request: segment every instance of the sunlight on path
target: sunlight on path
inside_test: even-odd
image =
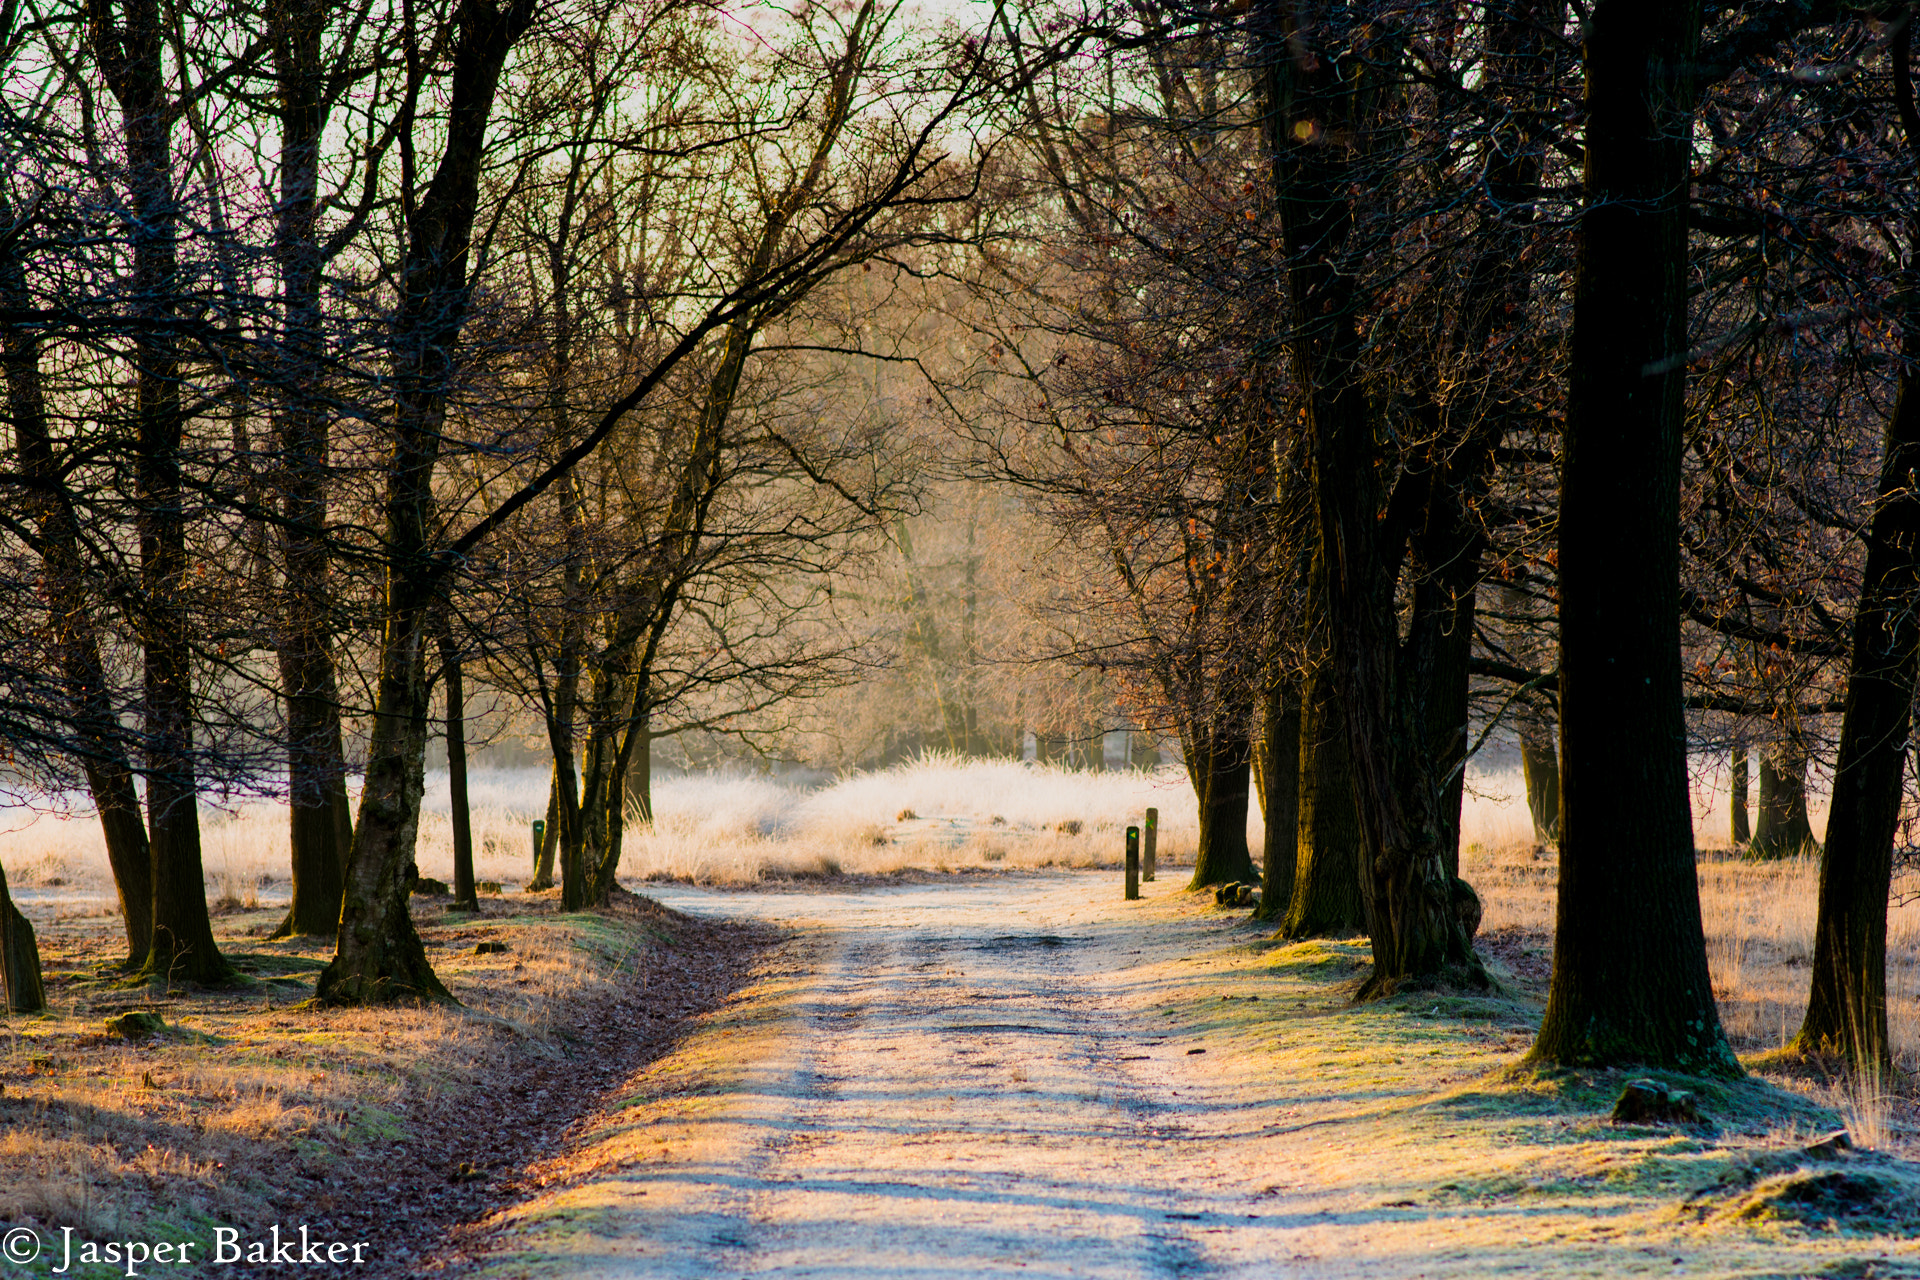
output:
[[[1007,1276],[1150,1277],[1154,1276],[1784,1275],[1782,1243],[1690,1237],[1627,1193],[1475,1200],[1471,1181],[1532,1157],[1501,1123],[1426,1104],[1438,1090],[1511,1060],[1523,1042],[1510,1030],[1356,1042],[1325,977],[1310,983],[1265,966],[1264,933],[1237,916],[1202,908],[1173,881],[1148,885],[1145,903],[1123,904],[1113,875],[1046,873],[847,892],[718,892],[654,885],[647,891],[682,912],[777,921],[797,931],[786,975],[655,1070],[598,1148],[596,1179],[519,1211],[504,1229],[521,1251],[495,1273],[617,1277],[835,1277],[914,1280]]]

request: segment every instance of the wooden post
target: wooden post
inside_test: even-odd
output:
[[[1141,879],[1148,882],[1154,881],[1156,877],[1156,858],[1158,809],[1150,806],[1145,812],[1143,857]]]
[[[532,825],[532,845],[534,870],[538,871],[541,851],[543,844],[545,825],[544,820],[533,820]]]
[[[1140,865],[1140,828],[1136,826],[1127,826],[1125,834],[1125,899],[1136,901],[1139,897]]]

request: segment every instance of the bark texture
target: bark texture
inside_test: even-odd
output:
[[[1263,699],[1259,778],[1263,811],[1262,898],[1254,918],[1267,921],[1283,921],[1292,903],[1300,835],[1300,752],[1302,713],[1299,681],[1289,673],[1273,673]]]
[[[1730,1076],[1741,1072],[1720,1028],[1706,961],[1691,832],[1679,648],[1678,515],[1686,341],[1686,213],[1693,64],[1700,38],[1701,6],[1652,0],[1599,0],[1584,23],[1586,134],[1559,526],[1561,798],[1560,865],[1554,962],[1548,1004],[1531,1061],[1583,1066],[1637,1063]]]
[[[1291,939],[1320,936],[1352,937],[1367,932],[1359,881],[1362,838],[1348,761],[1348,747],[1331,672],[1323,663],[1309,672],[1302,703],[1297,810],[1297,842],[1293,886],[1280,929],[1281,936]]]
[[[1284,7],[1267,2],[1258,9],[1266,133],[1285,252],[1293,327],[1288,344],[1294,384],[1301,389],[1326,603],[1328,651],[1338,677],[1364,844],[1359,877],[1375,965],[1362,997],[1388,993],[1407,982],[1434,979],[1486,980],[1455,907],[1441,779],[1433,758],[1429,708],[1440,654],[1432,644],[1417,643],[1400,653],[1395,594],[1406,532],[1383,529],[1380,452],[1363,378],[1363,347],[1355,285],[1361,270],[1353,240],[1356,188],[1368,180],[1365,149],[1396,78],[1381,71],[1398,61],[1390,27],[1373,22],[1368,6],[1332,2]],[[1438,505],[1426,508],[1435,519],[1445,519]]]
[[[1758,811],[1748,856],[1755,859],[1780,859],[1818,850],[1810,825],[1807,796],[1808,752],[1798,734],[1790,731],[1769,742],[1760,755]]]
[[[1252,745],[1246,728],[1236,722],[1209,727],[1193,734],[1188,763],[1199,798],[1199,834],[1194,873],[1189,888],[1255,880],[1256,874],[1246,836]]]

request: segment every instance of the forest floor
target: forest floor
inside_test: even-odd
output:
[[[228,910],[215,918],[216,936],[242,980],[229,990],[131,985],[112,968],[125,950],[118,919],[86,901],[64,910],[33,902],[51,1008],[0,1024],[0,1277],[197,1277],[310,1273],[312,1266],[273,1264],[274,1228],[297,1259],[302,1228],[357,1276],[407,1278],[447,1249],[448,1230],[540,1191],[527,1170],[542,1154],[567,1150],[570,1128],[727,998],[778,934],[756,924],[687,917],[625,894],[607,914],[561,915],[555,894],[483,897],[480,916],[446,911],[448,899],[414,899],[414,914],[435,969],[461,1006],[350,1011],[304,1009],[332,939],[267,940],[284,907]],[[107,1033],[105,1022],[132,1010],[158,1015],[168,1029],[135,1042]],[[126,1244],[190,1243],[192,1253],[130,1263]],[[218,1266],[222,1228],[240,1261]],[[252,1244],[264,1244],[266,1265],[247,1265]]]
[[[1362,942],[1273,943],[1270,931],[1163,878],[1127,904],[1112,873],[1057,871],[733,892],[650,885],[663,903],[708,920],[775,923],[785,932],[738,989],[671,1049],[610,1093],[565,1144],[521,1177],[540,1188],[464,1230],[429,1265],[493,1276],[641,1277],[1340,1276],[1920,1276],[1920,1169],[1885,1106],[1856,1115],[1852,1147],[1822,1142],[1844,1119],[1786,1081],[1667,1081],[1699,1092],[1703,1123],[1676,1127],[1614,1126],[1608,1115],[1626,1075],[1517,1073],[1540,1012],[1541,942],[1508,932],[1487,947],[1503,985],[1494,995],[1419,993],[1357,1007],[1349,999],[1368,957]]]

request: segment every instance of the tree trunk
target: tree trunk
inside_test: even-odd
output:
[[[1471,656],[1475,606],[1474,588],[1469,584],[1458,590],[1432,577],[1416,585],[1416,626],[1421,634],[1409,643],[1428,645],[1431,651],[1431,686],[1423,700],[1433,771],[1442,782],[1438,815],[1443,826],[1442,863],[1449,881],[1459,879],[1461,827],[1469,725],[1470,685],[1469,662]],[[1478,566],[1478,545],[1459,556],[1464,565]]]
[[[634,681],[635,694],[621,733],[605,753],[608,760],[606,775],[594,794],[602,812],[601,837],[588,886],[589,904],[600,908],[609,905],[621,859],[627,807],[630,798],[629,779],[637,769],[641,775],[638,790],[641,798],[636,807],[636,816],[644,823],[651,824],[650,765],[650,710],[644,698],[645,680]]]
[[[1730,1075],[1741,1072],[1720,1028],[1706,960],[1691,832],[1679,646],[1678,525],[1687,303],[1686,201],[1692,131],[1691,72],[1700,37],[1701,5],[1650,0],[1598,0],[1584,24],[1586,126],[1583,207],[1578,232],[1569,392],[1559,517],[1561,802],[1559,887],[1553,971],[1547,1009],[1530,1061],[1577,1066],[1633,1064]]]
[[[1904,359],[1895,406],[1885,434],[1877,504],[1867,532],[1867,554],[1853,630],[1851,663],[1822,862],[1810,1001],[1794,1046],[1804,1052],[1838,1053],[1863,1074],[1882,1075],[1890,1065],[1886,995],[1886,942],[1892,854],[1902,799],[1903,747],[1908,739],[1920,657],[1920,497],[1912,482],[1920,463],[1920,276],[1912,262],[1912,239],[1897,296]],[[1892,49],[1896,102],[1910,152],[1920,146],[1920,116],[1915,109],[1910,67],[1911,26],[1901,26]]]
[[[1415,363],[1412,373],[1423,394],[1415,410],[1429,421],[1430,440],[1404,467],[1399,484],[1409,497],[1425,493],[1425,512],[1407,540],[1415,576],[1408,636],[1395,665],[1400,699],[1425,726],[1432,769],[1421,769],[1417,751],[1402,786],[1432,786],[1425,774],[1436,775],[1441,786],[1442,862],[1459,916],[1470,938],[1481,916],[1477,896],[1460,879],[1460,846],[1470,715],[1470,665],[1487,538],[1477,514],[1488,498],[1498,450],[1513,420],[1526,412],[1517,389],[1507,389],[1498,357],[1530,323],[1532,282],[1522,263],[1539,193],[1545,146],[1529,118],[1551,109],[1557,86],[1552,36],[1564,27],[1564,0],[1525,0],[1487,15],[1485,89],[1498,108],[1486,160],[1487,203],[1459,297],[1451,342],[1473,372],[1468,378],[1488,391],[1462,396],[1439,369]]]
[[[396,1001],[453,1001],[432,970],[410,915],[409,894],[418,872],[414,860],[424,776],[428,694],[423,662],[427,601],[399,568],[389,570],[388,618],[367,771],[348,869],[335,956],[319,977],[315,998],[323,1005],[369,1004]],[[420,498],[396,481],[402,493],[395,507],[419,504]]]
[[[474,872],[472,832],[468,795],[467,756],[464,733],[464,690],[462,662],[449,630],[443,628],[438,639],[445,685],[445,739],[448,762],[453,865],[453,905],[455,909],[478,912]]]
[[[45,487],[31,512],[43,542],[43,581],[49,616],[54,628],[53,643],[75,736],[84,753],[83,768],[97,810],[123,918],[128,948],[126,968],[138,968],[150,953],[152,912],[151,857],[122,727],[114,711],[86,582],[77,517],[60,493],[59,470],[49,434],[37,336],[26,326],[8,326],[0,336],[0,362],[5,368],[9,415],[22,474]],[[0,305],[23,312],[33,306],[15,236],[0,244]],[[13,226],[16,213],[0,196],[0,225]]]
[[[488,120],[503,62],[534,16],[530,0],[514,0],[504,9],[490,0],[462,0],[451,57],[444,149],[433,179],[408,218],[401,295],[391,334],[394,393],[384,509],[386,571],[383,633],[366,779],[347,872],[336,953],[317,983],[316,1000],[323,1005],[362,1004],[392,1000],[453,1000],[428,963],[409,911],[408,894],[413,879],[430,701],[424,666],[430,614],[449,566],[433,553],[437,515],[433,486],[455,349],[466,314],[467,254],[477,202]]]
[[[329,420],[323,397],[324,325],[320,301],[322,254],[316,239],[319,150],[325,123],[321,42],[329,8],[316,0],[296,0],[267,10],[281,134],[280,188],[275,209],[275,257],[280,276],[282,321],[278,354],[282,362],[274,411],[281,452],[274,480],[282,495],[281,555],[284,571],[279,664],[286,701],[289,818],[292,894],[289,910],[274,936],[331,935],[338,930],[345,861],[351,838],[337,681],[330,640],[332,622],[327,543]]]
[[[1515,720],[1526,800],[1535,842],[1543,846],[1557,843],[1559,816],[1559,763],[1555,740],[1555,721],[1551,698],[1535,688],[1522,694],[1515,703]],[[1532,621],[1538,614],[1534,595],[1511,586],[1501,587],[1502,607],[1509,617],[1507,643],[1517,662],[1527,669],[1540,669],[1552,661],[1540,643]]]
[[[553,755],[554,784],[550,796],[550,811],[556,821],[551,821],[548,829],[557,846],[563,910],[574,911],[584,906],[582,872],[584,831],[580,784],[573,747],[574,717],[579,673],[576,650],[573,664],[565,651],[562,656],[563,668],[558,677],[556,697],[547,717],[548,738]]]
[[[4,983],[6,1010],[16,1013],[37,1013],[46,1007],[41,965],[33,928],[11,899],[4,872],[0,867],[0,983]]]
[[[1302,718],[1300,684],[1289,672],[1274,671],[1263,697],[1259,776],[1264,827],[1261,904],[1254,918],[1270,922],[1284,919],[1293,899],[1299,844],[1301,772],[1300,746]]]
[[[1367,68],[1399,60],[1390,24],[1374,24],[1363,7],[1332,3],[1285,9],[1267,0],[1259,17],[1267,142],[1285,250],[1293,329],[1288,342],[1295,386],[1301,388],[1323,580],[1326,584],[1328,650],[1339,679],[1364,844],[1360,880],[1375,963],[1362,995],[1386,994],[1407,981],[1450,976],[1485,981],[1457,914],[1445,854],[1447,835],[1422,696],[1434,686],[1433,652],[1423,645],[1412,663],[1400,663],[1394,596],[1400,552],[1382,529],[1379,454],[1362,374],[1352,200],[1373,175],[1359,167],[1395,77],[1368,75]]]
[[[1559,815],[1559,764],[1550,720],[1535,715],[1529,710],[1522,710],[1520,724],[1520,745],[1525,793],[1535,841],[1543,846],[1557,843]]]
[[[1749,819],[1749,790],[1750,766],[1748,749],[1745,744],[1737,744],[1731,749],[1730,772],[1731,777],[1730,794],[1731,820],[1730,837],[1735,849],[1745,848],[1751,838]]]
[[[215,984],[230,979],[231,971],[214,942],[207,908],[198,823],[186,531],[182,449],[186,416],[181,397],[180,356],[174,325],[179,210],[172,189],[170,134],[172,115],[162,57],[165,35],[156,0],[125,0],[116,14],[111,0],[88,0],[89,39],[96,62],[121,111],[132,253],[132,294],[141,328],[134,341],[134,440],[141,595],[138,625],[143,647],[145,767],[152,916],[150,944],[143,972],[172,981]]]
[[[645,830],[651,831],[654,820],[653,794],[651,784],[651,744],[654,737],[649,725],[644,722],[635,728],[630,760],[621,785],[625,797],[624,810],[632,814],[635,825]]]
[[[1323,661],[1308,674],[1302,698],[1296,857],[1292,892],[1279,933],[1289,939],[1323,936],[1350,937],[1367,932],[1359,882],[1361,837],[1349,765],[1346,731],[1340,719],[1332,674]]]
[[[1229,712],[1220,722],[1195,732],[1196,758],[1190,767],[1199,796],[1199,833],[1194,874],[1188,886],[1193,889],[1220,884],[1254,881],[1256,875],[1246,837],[1252,747],[1245,724]]]
[[[533,876],[525,887],[528,892],[542,891],[553,888],[555,884],[554,874],[557,851],[559,847],[559,815],[560,809],[559,772],[556,764],[550,771],[549,799],[542,828],[542,836],[534,862]]]
[[[1818,849],[1810,828],[1807,797],[1808,754],[1795,730],[1790,729],[1767,744],[1760,755],[1758,820],[1746,855],[1753,860],[1771,860],[1791,857]]]

